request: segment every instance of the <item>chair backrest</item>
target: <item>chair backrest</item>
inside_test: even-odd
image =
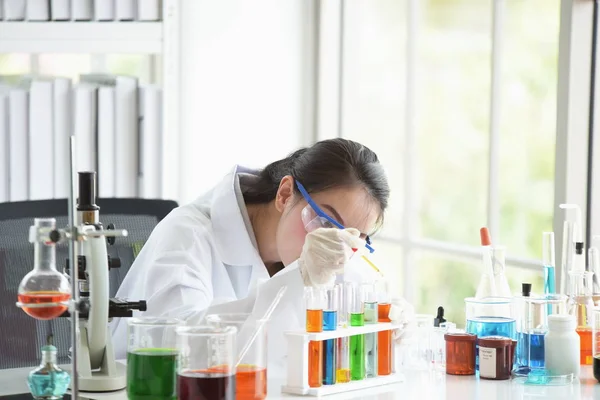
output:
[[[40,348],[45,342],[47,335],[52,333],[58,352],[58,363],[69,363],[68,352],[70,345],[70,324],[67,318],[59,318],[48,321],[40,321],[32,318],[16,307],[18,287],[22,279],[33,267],[33,245],[28,242],[28,232],[34,218],[47,217],[56,218],[58,228],[64,227],[68,224],[67,213],[67,199],[50,200],[7,203],[0,203],[0,369],[34,366],[39,363]],[[177,202],[164,200],[130,199],[98,199],[97,203],[100,207],[100,221],[106,226],[111,223],[117,228],[125,229],[129,232],[127,237],[116,239],[115,245],[108,247],[108,254],[112,257],[120,257],[121,267],[110,271],[110,296],[113,297],[143,245],[158,222],[177,206]],[[68,255],[68,245],[60,243],[57,247],[57,270],[63,271]]]

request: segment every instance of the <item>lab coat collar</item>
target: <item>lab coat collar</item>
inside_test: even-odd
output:
[[[211,217],[216,247],[220,257],[224,263],[233,266],[240,265],[252,265],[258,262],[264,266],[260,259],[258,251],[254,246],[245,225],[235,189],[236,181],[239,180],[238,173],[244,173],[257,174],[257,171],[249,169],[236,165],[230,173],[226,175],[223,179],[214,189],[211,204]]]

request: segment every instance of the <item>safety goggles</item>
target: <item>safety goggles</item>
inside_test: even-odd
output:
[[[345,229],[345,227],[322,210],[312,199],[304,187],[300,182],[295,181],[298,188],[303,197],[308,203],[303,209],[301,213],[301,217],[307,232],[311,232],[319,228],[332,228]],[[361,236],[366,242],[365,246],[371,254],[374,252],[369,235],[361,234]]]

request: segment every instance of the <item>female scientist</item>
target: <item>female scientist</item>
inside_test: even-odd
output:
[[[237,166],[213,189],[192,203],[175,209],[157,225],[129,271],[117,293],[117,297],[147,300],[147,311],[142,315],[177,317],[191,324],[199,324],[207,313],[230,312],[247,312],[258,318],[262,316],[281,287],[285,285],[287,289],[269,324],[270,349],[285,349],[284,331],[303,327],[305,315],[302,298],[305,286],[322,286],[331,285],[353,253],[351,248],[370,246],[369,236],[382,221],[389,195],[387,179],[375,153],[361,144],[346,139],[331,139],[301,149],[257,172]],[[394,302],[390,316],[400,327],[397,331],[399,337],[412,314],[410,305],[398,298]],[[112,327],[117,358],[124,358],[126,349],[126,319],[115,320]]]

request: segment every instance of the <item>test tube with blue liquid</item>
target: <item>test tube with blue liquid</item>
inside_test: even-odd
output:
[[[368,378],[376,377],[378,374],[378,334],[376,332],[365,334],[365,377]],[[364,305],[364,320],[365,324],[378,324],[378,304],[377,293],[373,284],[364,284],[363,289],[365,298]]]
[[[323,342],[323,385],[332,385],[336,383],[336,369],[337,365],[336,358],[337,339],[328,339]],[[339,288],[337,285],[326,291],[326,306],[323,311],[323,331],[336,331],[338,324],[339,292]]]
[[[543,232],[543,241],[542,245],[543,249],[544,286],[544,294],[556,294],[555,265],[555,247],[554,232]]]

